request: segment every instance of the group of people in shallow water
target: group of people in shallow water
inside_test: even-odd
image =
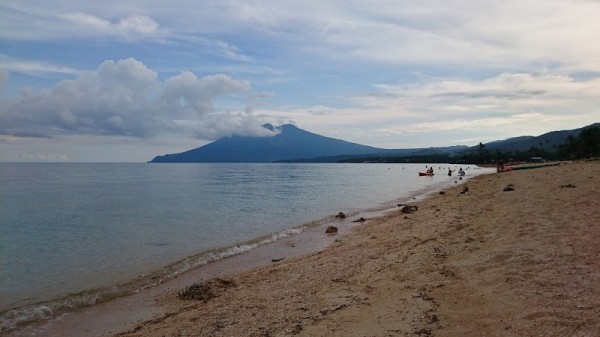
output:
[[[467,173],[461,168],[463,167],[459,168],[457,175],[462,177],[463,176]],[[426,172],[429,174],[433,174],[433,167],[429,166],[431,167],[428,167]],[[454,171],[450,169],[449,168],[448,175],[449,176],[451,176]]]
[[[457,175],[462,177],[463,176],[466,174],[464,170],[461,168],[463,167],[459,168]],[[448,175],[449,176],[451,176],[454,171],[450,169],[449,168]]]

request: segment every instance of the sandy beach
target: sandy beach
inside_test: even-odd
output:
[[[480,176],[416,203],[417,211],[404,214],[397,210],[369,221],[336,239],[328,249],[293,259],[285,259],[268,266],[209,280],[197,280],[202,286],[195,299],[187,299],[176,291],[164,293],[157,300],[164,313],[115,336],[545,336],[600,336],[600,166],[600,162],[563,163],[559,166]]]

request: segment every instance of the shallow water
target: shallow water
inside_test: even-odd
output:
[[[359,210],[390,207],[398,200],[410,197],[426,189],[452,183],[458,178],[440,174],[430,177],[418,177],[416,172],[424,168],[423,164],[138,164],[0,164],[0,312],[4,311],[2,326],[7,329],[20,319],[19,315],[40,319],[52,314],[52,305],[38,305],[49,301],[75,307],[132,291],[132,287],[139,287],[203,263],[248,250],[304,230],[303,225],[328,219],[340,211],[351,213]],[[482,173],[477,169],[471,168],[470,174]],[[435,164],[436,168],[450,166]]]

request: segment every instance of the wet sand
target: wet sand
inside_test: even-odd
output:
[[[165,291],[156,301],[162,312],[116,336],[464,336],[597,336],[600,329],[600,168],[600,162],[563,163],[559,166],[479,176],[468,182],[416,203],[418,210],[410,215],[395,211],[369,221],[337,239],[325,250],[246,271],[227,275],[206,282],[213,297],[206,301],[180,299],[177,294],[182,288]],[[188,280],[189,284],[206,280]]]
[[[383,216],[374,213],[361,215],[370,220],[356,228],[355,216],[337,223],[340,231],[337,235],[325,235],[323,227],[189,272],[169,282],[133,295],[73,313],[52,321],[14,333],[19,336],[379,336],[596,336],[600,328],[600,245],[596,242],[600,237],[600,162],[565,163],[560,166],[481,176],[415,203],[419,210],[408,215],[395,210]],[[190,284],[207,281],[212,297],[208,301],[180,299],[176,294]]]
[[[201,280],[206,280],[243,272],[256,268],[272,265],[277,262],[296,257],[320,251],[331,245],[338,236],[345,235],[355,227],[360,226],[363,222],[355,221],[361,217],[377,217],[383,215],[383,210],[372,210],[351,214],[342,219],[335,218],[321,223],[311,224],[302,232],[227,258],[197,267],[152,287],[140,290],[133,294],[58,315],[52,319],[22,326],[15,330],[0,334],[0,336],[21,337],[59,336],[80,337],[91,337],[108,336],[118,332],[130,329],[143,322],[150,320],[154,317],[163,315],[167,312],[160,300],[167,294],[175,293],[189,285]],[[338,235],[323,235],[329,225],[336,225],[339,229]],[[414,200],[418,198],[407,197],[406,199]]]

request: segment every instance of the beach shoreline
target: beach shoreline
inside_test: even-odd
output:
[[[165,312],[117,336],[368,336],[407,335],[472,336],[489,335],[516,336],[592,336],[600,330],[599,312],[600,304],[600,249],[594,240],[600,233],[599,162],[580,162],[539,169],[478,176],[465,185],[453,187],[417,203],[418,210],[410,215],[394,211],[356,228],[348,235],[339,237],[326,250],[220,278],[221,283],[210,283],[214,297],[206,301],[180,299],[176,289],[164,295],[159,301]]]
[[[403,203],[420,200],[450,184],[450,182],[443,182],[412,192],[403,197],[387,201],[374,208],[349,211],[342,220],[333,215],[319,220],[314,220],[288,230],[216,250],[189,257],[164,268],[167,271],[180,269],[182,264],[194,264],[178,273],[150,273],[142,279],[126,284],[97,290],[102,299],[91,304],[81,306],[76,303],[85,303],[87,297],[93,297],[94,293],[77,295],[73,299],[73,308],[69,309],[70,303],[68,298],[57,300],[58,308],[53,308],[53,302],[36,304],[19,309],[26,317],[31,316],[34,320],[0,333],[0,336],[83,336],[90,337],[111,335],[114,331],[123,331],[138,323],[164,313],[154,299],[199,279],[208,279],[267,266],[282,260],[305,255],[323,250],[338,237],[346,235],[351,229],[364,223],[358,219],[379,217],[386,211],[396,208],[398,202]],[[324,235],[325,229],[331,225],[337,226],[338,232],[334,235]],[[145,285],[134,292],[123,293],[136,284],[135,282]],[[150,277],[158,283],[151,285]],[[15,321],[20,320],[15,315]]]
[[[516,336],[539,335],[588,335],[600,328],[594,306],[600,303],[600,292],[591,286],[600,276],[593,268],[599,266],[598,251],[589,241],[599,231],[592,224],[600,222],[598,192],[600,173],[600,162],[585,163],[564,163],[559,166],[516,172],[480,175],[459,185],[445,188],[439,194],[431,191],[417,198],[407,198],[407,203],[418,206],[417,212],[404,214],[397,208],[381,212],[355,214],[336,224],[340,231],[337,235],[325,235],[324,224],[303,236],[294,236],[258,249],[197,268],[159,286],[53,320],[41,330],[47,336],[340,336],[436,335],[441,336],[480,336],[482,331],[491,335]],[[546,239],[540,229],[533,230],[523,226],[503,232],[502,228],[525,217],[528,225],[542,225],[549,214],[574,219],[578,229],[574,238],[588,238],[585,242],[586,264],[578,267],[577,260],[565,262],[562,255],[555,267],[544,273],[531,267],[542,262],[547,267],[558,252],[518,239],[534,233],[534,240]],[[210,286],[211,299],[205,301],[179,299],[178,293],[194,283]],[[587,279],[575,295],[555,275],[568,268],[575,269],[572,279]],[[578,303],[569,308],[547,308],[573,296]],[[571,254],[578,243],[568,242],[561,249]],[[22,330],[14,336],[41,335],[32,330]],[[352,222],[364,216],[369,220],[365,224]],[[541,280],[532,275],[533,271],[545,275]],[[528,305],[537,295],[544,299]],[[584,290],[591,295],[589,299],[581,298]],[[311,245],[313,250],[293,251]],[[559,234],[564,222],[553,231]],[[546,291],[554,297],[545,298]],[[575,214],[571,205],[579,208]],[[544,244],[554,243],[554,238]]]
[[[291,228],[236,243],[231,246],[200,252],[159,268],[146,271],[131,279],[124,279],[124,283],[110,284],[75,292],[68,292],[68,286],[64,287],[63,295],[53,297],[47,296],[48,300],[35,302],[35,297],[30,297],[30,303],[3,312],[0,318],[0,335],[37,336],[45,333],[35,328],[41,326],[42,330],[57,323],[61,326],[81,316],[80,311],[88,312],[89,308],[100,307],[111,307],[103,303],[114,301],[135,291],[134,296],[139,296],[136,291],[145,292],[148,287],[152,288],[154,284],[168,283],[171,277],[185,274],[187,270],[193,269],[237,254],[251,252],[248,256],[256,256],[260,250],[273,250],[265,255],[281,255],[275,259],[308,253],[314,249],[321,249],[331,241],[329,236],[323,236],[324,227],[327,223],[336,225],[340,222],[333,217],[339,211],[345,212],[350,219],[361,216],[368,217],[384,209],[396,207],[396,203],[421,198],[425,195],[453,183],[453,178],[443,175],[432,180],[426,178],[417,180],[428,186],[415,189],[415,184],[405,182],[403,176],[397,174],[404,171],[405,166],[393,166],[399,170],[390,170],[389,166],[375,165],[385,170],[365,170],[379,172],[396,186],[404,190],[383,194],[388,198],[393,197],[396,192],[398,197],[391,200],[373,197],[373,193],[377,194],[377,189],[365,190],[365,205],[360,202],[350,205],[347,201],[344,207],[329,207],[331,213],[318,213],[325,218],[314,220],[315,214],[308,213],[304,215],[307,223]],[[302,244],[294,244],[279,248],[277,241],[290,237],[300,238],[309,234],[316,230],[310,239],[303,240]],[[107,328],[94,323],[93,331],[100,327],[104,331],[113,331],[116,324],[110,323]],[[341,235],[354,224],[341,224],[339,235]],[[145,306],[140,311],[149,314],[153,311],[147,308],[147,301],[137,301]],[[141,319],[149,317],[136,312],[132,317]],[[357,185],[366,188],[372,185],[365,185],[357,180]],[[292,218],[298,219],[298,212],[289,214]],[[243,265],[251,265],[255,262],[250,258],[250,262],[246,261]],[[281,218],[283,222],[293,224],[287,219]],[[277,249],[285,251],[285,254],[278,254]],[[254,252],[256,247],[267,246]],[[101,316],[115,316],[110,309],[110,314]],[[382,199],[378,205],[372,201]],[[284,217],[286,212],[278,212]],[[297,232],[306,232],[298,236]],[[472,175],[482,172],[477,170]],[[12,331],[17,324],[17,331]],[[389,180],[393,177],[400,180]],[[95,335],[86,332],[90,337]],[[269,258],[265,264],[271,263]],[[131,312],[139,310],[131,308]],[[77,330],[73,334],[80,334]],[[119,307],[117,311],[123,311]],[[335,185],[330,184],[332,189]]]

